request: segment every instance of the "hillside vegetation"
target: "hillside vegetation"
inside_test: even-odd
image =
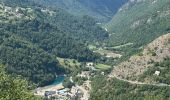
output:
[[[108,45],[113,47],[114,46],[124,45],[125,44],[130,43],[133,45],[124,47],[122,48],[131,48],[126,51],[127,52],[128,52],[145,45],[149,43],[155,39],[156,38],[170,31],[170,1],[168,0],[131,0],[126,4],[125,4],[107,25],[105,26],[110,33],[110,39],[108,43]]]
[[[161,83],[170,84],[170,78],[169,80],[170,76],[170,58],[166,58],[161,62],[155,62],[154,65],[155,66],[153,66],[143,73],[143,74],[139,76],[139,81],[147,82],[154,83],[152,82]],[[158,75],[155,74],[156,70],[157,71],[161,73]]]
[[[169,85],[169,81],[168,78],[170,74],[169,73],[169,67],[170,49],[170,33],[165,35],[164,35],[158,38],[146,46],[142,52],[138,54],[133,56],[128,60],[115,67],[112,72],[112,75],[117,77],[124,78],[131,80],[137,80],[141,81],[142,78],[143,80],[143,81],[151,83],[155,82],[164,83],[168,83]],[[155,75],[155,71],[160,71],[160,76]],[[157,77],[157,78],[153,80],[151,79],[155,77]],[[143,79],[144,77],[145,79],[145,80]],[[161,79],[162,77],[164,79]],[[159,77],[160,79],[158,79]]]

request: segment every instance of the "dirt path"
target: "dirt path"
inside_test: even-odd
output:
[[[155,84],[153,83],[154,84],[141,82],[136,81],[132,81],[125,79],[123,79],[119,77],[111,75],[109,75],[109,78],[115,78],[122,81],[127,82],[131,84],[144,85],[149,85],[161,87],[170,86],[170,85],[162,83]]]

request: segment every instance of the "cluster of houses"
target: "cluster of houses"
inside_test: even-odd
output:
[[[58,100],[76,100],[76,98],[82,96],[83,94],[81,89],[76,86],[72,86],[72,87],[71,89],[63,88],[58,90],[52,91],[46,91],[44,92],[44,96],[48,99],[52,97],[57,97]],[[76,76],[83,77],[85,77],[89,79],[90,77],[93,73],[92,73],[89,71],[82,71],[81,73]],[[90,90],[90,85],[89,87],[90,82],[89,84],[90,81],[86,81],[82,86],[82,88],[83,88],[88,91]],[[88,62],[87,64],[86,62],[86,67],[87,67],[93,70],[97,70],[94,68],[94,63],[92,62]],[[71,79],[72,81],[72,78]]]
[[[67,95],[67,91],[68,93],[69,89],[60,89],[62,90],[50,91],[45,91],[44,96],[46,97],[44,98],[51,99],[49,98],[54,97],[57,96],[55,97],[62,99],[60,98],[64,99]]]
[[[53,97],[57,99],[58,100],[76,100],[77,97],[83,94],[81,92],[76,86],[72,86],[72,88],[70,89],[66,88],[58,89],[54,90],[54,89],[42,91],[43,90],[39,88],[37,89],[36,89],[34,94],[37,95],[44,96],[47,100],[52,98]]]
[[[94,73],[89,72],[91,71],[84,71],[80,74],[78,74],[78,76],[83,77],[87,77],[89,79],[91,75],[92,77],[94,75]],[[93,62],[88,62],[87,64],[86,62],[86,67],[92,70],[92,71],[96,71],[97,69],[93,66],[95,66]],[[104,75],[106,73],[102,72],[101,71],[101,75]]]
[[[4,12],[7,18],[8,17],[10,19],[14,18],[15,17],[20,18],[24,15],[20,13],[19,14],[20,9],[18,6],[15,10],[12,8],[7,6],[1,5],[0,7]]]
[[[88,62],[87,64],[86,62],[86,67],[92,70],[92,71],[96,71],[97,70],[94,66],[94,63],[92,62]]]
[[[48,9],[46,9],[42,8],[41,11],[41,12],[51,15],[49,16],[53,16],[55,13],[55,12]]]
[[[90,90],[90,81],[87,80],[81,87],[80,89],[80,86],[72,86],[72,88],[71,89],[62,87],[51,87],[49,86],[41,88],[37,88],[34,92],[35,95],[38,95],[43,96],[48,100],[53,97],[57,99],[58,100],[76,100],[77,97],[81,97],[84,93],[82,93],[82,88],[83,88],[88,91]],[[89,71],[82,71],[81,73],[76,76],[83,77],[85,77],[89,79],[90,77],[93,73],[92,73]],[[97,70],[94,67],[94,63],[90,62],[88,62],[87,64],[86,62],[86,67],[87,67],[93,70]],[[70,79],[72,81],[73,81],[71,76]]]
[[[28,16],[24,15],[23,11],[28,11],[26,12],[31,13],[33,10],[30,8],[26,8],[16,7],[14,8],[3,5],[5,4],[0,4],[0,9],[2,13],[1,14],[2,16],[8,19],[16,19],[17,17],[17,19],[21,18],[25,17],[23,18],[31,19],[31,16]]]

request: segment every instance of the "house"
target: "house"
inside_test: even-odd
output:
[[[105,75],[105,73],[103,72],[101,72],[101,75]]]
[[[49,99],[50,98],[55,95],[56,95],[56,91],[45,91],[44,96]]]
[[[155,75],[159,76],[160,75],[160,71],[155,71]]]
[[[71,91],[72,94],[76,94],[78,92],[78,88],[74,86],[72,86]]]
[[[80,96],[81,95],[81,91],[79,91],[79,90],[76,86],[72,86],[70,93],[68,93],[69,100],[76,100],[77,96]]]
[[[85,64],[87,65],[85,66],[90,67],[94,65],[94,63],[93,62],[89,62]]]
[[[15,10],[15,12],[19,13],[20,9],[18,6]]]
[[[63,96],[67,96],[69,89],[61,89],[63,90],[59,90],[58,93],[58,94]]]
[[[86,62],[86,67],[89,68],[94,71],[96,70],[94,67],[94,63],[92,62],[88,62],[87,64]]]
[[[77,76],[82,77],[90,78],[90,71],[82,71],[80,75],[79,73]]]

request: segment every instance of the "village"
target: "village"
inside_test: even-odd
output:
[[[48,100],[52,98],[55,98],[57,100],[77,100],[77,98],[80,98],[80,100],[88,100],[90,97],[90,93],[89,93],[91,89],[90,80],[91,75],[95,74],[88,71],[83,71],[76,76],[80,77],[89,79],[85,81],[84,81],[83,85],[80,85],[76,84],[70,88],[65,88],[62,84],[62,83],[56,85],[52,85],[43,87],[40,87],[34,90],[34,95],[45,97]],[[93,67],[94,65],[94,63],[90,62],[88,63],[86,63],[86,67],[91,69],[92,70],[98,70]],[[73,79],[72,78],[71,76],[70,78],[70,82],[74,83]],[[101,73],[104,74],[104,72]]]
[[[1,20],[5,22],[9,20],[16,20],[20,19],[31,20],[35,18],[36,17],[34,13],[34,10],[32,8],[28,8],[16,7],[15,8],[7,6],[4,4],[0,4],[0,16]],[[55,14],[55,12],[48,9],[42,8],[40,8],[41,12],[45,13],[51,16]]]
[[[75,100],[77,96],[81,95],[81,91],[77,88],[75,86],[70,89],[66,88],[63,87],[62,84],[60,84],[56,86],[48,86],[50,87],[46,86],[48,87],[38,88],[36,89],[34,95],[40,96],[44,96],[47,100],[53,97],[57,99],[58,100],[58,99],[61,100]]]
[[[33,9],[29,8],[16,7],[14,8],[3,5],[5,4],[0,4],[0,14],[1,20],[5,21],[9,20],[13,20],[22,19],[20,18],[30,20],[34,18],[35,17],[33,13]]]

